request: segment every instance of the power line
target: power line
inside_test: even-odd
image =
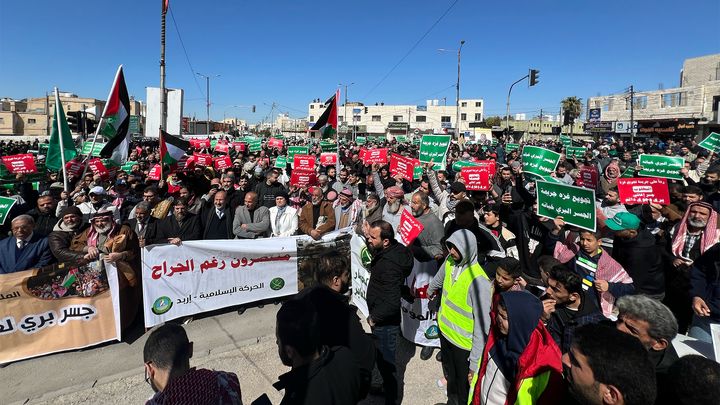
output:
[[[409,50],[390,70],[376,85],[372,87],[370,91],[362,98],[365,99],[386,80],[389,76],[412,52],[425,38],[432,30],[451,10],[460,0],[455,0],[448,8],[430,27],[415,43]]]
[[[197,80],[197,75],[191,63],[186,49],[179,30],[174,17],[174,14],[171,7],[168,7],[171,17],[174,26],[186,58],[186,60],[191,71],[193,79],[197,87],[201,94],[205,97],[205,95],[202,89]]]

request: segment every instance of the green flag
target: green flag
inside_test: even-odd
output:
[[[71,133],[62,105],[59,100],[59,98],[56,93],[55,103],[56,103],[55,113],[52,124],[52,130],[50,138],[46,160],[46,165],[49,170],[56,171],[61,170],[63,165],[62,160],[60,144],[60,133],[62,133],[62,138],[65,162],[72,160],[77,154]]]

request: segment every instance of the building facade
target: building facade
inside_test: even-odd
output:
[[[439,105],[439,100],[427,100],[426,105],[385,105],[381,103],[374,105],[367,105],[357,102],[349,102],[345,105],[338,105],[339,134],[353,133],[363,135],[397,135],[435,133],[441,133],[456,128],[457,114],[458,110],[455,105]],[[471,123],[484,121],[484,101],[480,99],[461,99],[459,108],[460,118],[459,128],[461,132],[471,132]],[[316,100],[308,105],[308,125],[312,126],[325,110],[325,104]]]
[[[720,53],[685,60],[680,74],[679,87],[652,91],[635,91],[632,100],[629,92],[613,95],[590,98],[588,104],[588,116],[587,131],[616,134],[626,137],[630,136],[631,109],[636,137],[683,138],[703,137],[712,132],[720,132],[720,124],[718,113],[720,102]]]

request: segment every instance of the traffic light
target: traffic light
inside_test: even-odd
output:
[[[367,114],[368,112],[368,107],[364,107],[364,113]]]
[[[80,116],[81,112],[77,111],[67,112],[66,117],[70,131],[76,133],[81,133],[81,129]]]
[[[87,134],[90,134],[94,132],[96,128],[96,125],[94,120],[93,119],[85,118],[85,128],[87,132]]]
[[[252,105],[252,113],[255,113],[256,111],[256,105]]]
[[[539,82],[539,70],[534,69],[530,69],[529,78],[530,78],[530,82],[529,86],[531,86],[531,87],[535,85]]]

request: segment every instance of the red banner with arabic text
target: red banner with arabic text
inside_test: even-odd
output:
[[[36,173],[37,171],[33,155],[31,154],[19,154],[17,155],[3,156],[2,159],[5,166],[11,174],[21,174]]]
[[[400,237],[400,241],[407,246],[411,245],[424,228],[417,218],[415,218],[409,210],[403,209],[401,216],[400,222],[398,226],[398,233]]]

